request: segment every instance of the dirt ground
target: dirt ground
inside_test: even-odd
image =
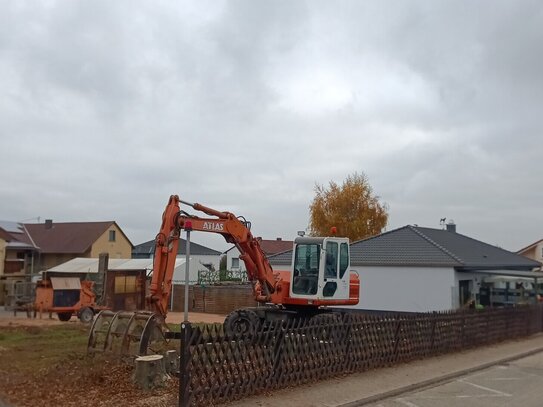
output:
[[[178,380],[174,377],[169,378],[164,387],[148,391],[139,390],[132,381],[133,368],[132,364],[122,363],[110,355],[106,357],[99,355],[92,357],[87,356],[86,350],[89,327],[74,317],[68,322],[60,322],[54,314],[51,319],[45,314],[41,318],[28,318],[24,312],[14,315],[10,312],[0,311],[0,392],[0,406],[21,407],[40,405],[45,407],[50,406],[79,406],[83,405],[102,406],[126,405],[159,407],[164,406],[176,406],[178,395]],[[189,320],[195,323],[222,323],[225,317],[221,315],[190,313]],[[179,324],[183,319],[183,313],[170,313],[166,321],[171,324]]]
[[[54,313],[51,319],[50,319],[48,314],[43,314],[41,320],[39,317],[33,318],[28,318],[24,312],[17,312],[16,316],[12,313],[14,312],[0,311],[0,327],[15,326],[51,326],[56,325],[63,324],[63,322],[59,321]],[[77,319],[72,318],[74,322]],[[71,321],[67,323],[71,323]]]
[[[225,315],[214,314],[198,313],[189,313],[189,321],[196,323],[224,323]],[[184,314],[181,312],[169,312],[167,318],[167,322],[171,324],[173,323],[177,324],[181,323],[184,319]]]
[[[11,326],[51,326],[65,324],[76,324],[80,323],[74,315],[69,322],[62,322],[58,320],[56,314],[52,314],[51,319],[47,313],[42,314],[41,319],[39,315],[34,318],[28,318],[25,312],[17,312],[16,316],[14,316],[13,312],[3,311],[0,311],[0,327]],[[225,320],[225,315],[198,313],[191,313],[189,315],[189,321],[196,323],[221,323]],[[171,324],[180,324],[184,319],[184,313],[180,312],[169,312],[167,318],[167,322]]]

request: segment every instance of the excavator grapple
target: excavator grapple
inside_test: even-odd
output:
[[[149,354],[159,354],[165,351],[167,345],[160,317],[153,312],[145,311],[130,312],[122,311],[116,312],[105,310],[99,313],[95,319],[91,328],[88,340],[88,354],[92,354],[106,352],[111,352],[121,357],[132,357],[141,356]]]

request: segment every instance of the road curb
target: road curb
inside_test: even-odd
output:
[[[371,396],[343,404],[340,404],[335,407],[354,407],[363,406],[370,403],[397,396],[409,392],[429,387],[434,387],[442,383],[461,376],[478,371],[486,369],[493,366],[506,363],[533,355],[538,353],[543,352],[543,346],[529,351],[504,358],[448,374],[409,385]]]

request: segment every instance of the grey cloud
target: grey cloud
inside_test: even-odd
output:
[[[0,218],[19,219],[41,216],[66,221],[116,219],[135,244],[154,237],[164,204],[171,193],[250,217],[257,235],[288,238],[306,226],[315,183],[340,182],[353,171],[366,172],[377,194],[390,205],[391,228],[411,223],[437,227],[440,217],[454,218],[463,232],[513,250],[541,237],[536,220],[542,196],[538,175],[541,152],[539,110],[543,98],[542,57],[538,51],[543,24],[543,8],[537,1],[505,2],[325,2],[250,1],[218,2],[49,2],[37,4],[21,2],[0,5],[0,83],[4,96],[0,101],[1,172],[9,174],[9,182],[0,184]]]

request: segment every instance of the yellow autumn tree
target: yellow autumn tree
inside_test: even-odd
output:
[[[316,194],[310,206],[310,234],[314,236],[329,236],[332,227],[336,227],[338,236],[347,237],[352,241],[359,240],[371,236],[379,234],[387,224],[388,218],[388,205],[379,201],[380,197],[373,194],[373,190],[365,174],[356,172],[347,177],[340,186],[331,180],[327,189],[323,185],[316,184],[315,189]]]

